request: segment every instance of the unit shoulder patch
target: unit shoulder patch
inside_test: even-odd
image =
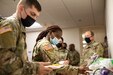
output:
[[[51,44],[47,44],[43,46],[45,50],[49,51],[53,49],[52,45]]]

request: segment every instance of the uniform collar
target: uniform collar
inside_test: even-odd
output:
[[[88,48],[92,47],[92,44],[96,42],[95,41],[91,41],[90,43],[86,45],[86,48]]]
[[[21,21],[17,16],[18,15],[14,14],[10,17],[15,18],[17,24],[19,25],[22,32],[26,32],[26,30]]]
[[[86,45],[90,45],[94,43],[96,41],[92,41],[88,44]]]

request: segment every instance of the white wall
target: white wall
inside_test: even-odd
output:
[[[113,57],[113,0],[106,0],[106,26],[107,30],[108,42],[109,48],[111,55],[112,59]]]
[[[101,28],[98,29],[94,30],[93,30],[95,34],[95,40],[99,42],[103,42],[104,40],[105,34],[106,36],[105,29]]]
[[[29,32],[31,33],[27,33],[27,39],[26,37],[27,44],[28,56],[29,61],[31,61],[32,57],[32,51],[34,46],[36,42],[36,39],[39,33],[40,32]]]
[[[79,28],[69,28],[67,29],[63,29],[63,34],[64,42],[68,43],[66,44],[68,45],[72,43],[74,43],[77,50],[80,52],[80,35]]]

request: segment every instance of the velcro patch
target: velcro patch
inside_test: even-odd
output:
[[[44,49],[47,50],[52,50],[53,48],[51,44],[48,44],[44,46]]]
[[[12,30],[10,26],[6,26],[2,28],[0,28],[0,34],[6,33],[7,32],[12,31]]]

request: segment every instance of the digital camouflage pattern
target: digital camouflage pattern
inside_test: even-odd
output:
[[[54,64],[58,63],[61,59],[60,54],[58,50],[55,49],[57,48],[54,48],[50,42],[44,37],[44,38],[38,41],[35,46],[33,50],[33,61],[41,61],[48,62],[48,61],[52,63],[53,64]],[[75,66],[66,65],[68,66],[65,66],[61,68],[54,71],[55,72],[49,75],[56,75],[54,74],[58,72],[61,73],[67,73],[64,75],[77,75],[78,73],[78,67],[73,67]]]
[[[6,19],[0,22],[0,75],[37,75],[38,68],[38,64],[32,63],[27,61],[27,57],[26,44],[26,35],[25,28],[17,18],[16,20],[16,16],[12,15],[14,16],[9,17]]]
[[[103,55],[103,53],[104,49],[101,43],[99,43],[94,41],[92,42],[91,43],[86,45],[83,50],[81,56],[80,65],[86,65],[84,66],[88,65],[88,61],[90,61],[92,55],[93,56],[95,54],[99,55],[101,58]]]

